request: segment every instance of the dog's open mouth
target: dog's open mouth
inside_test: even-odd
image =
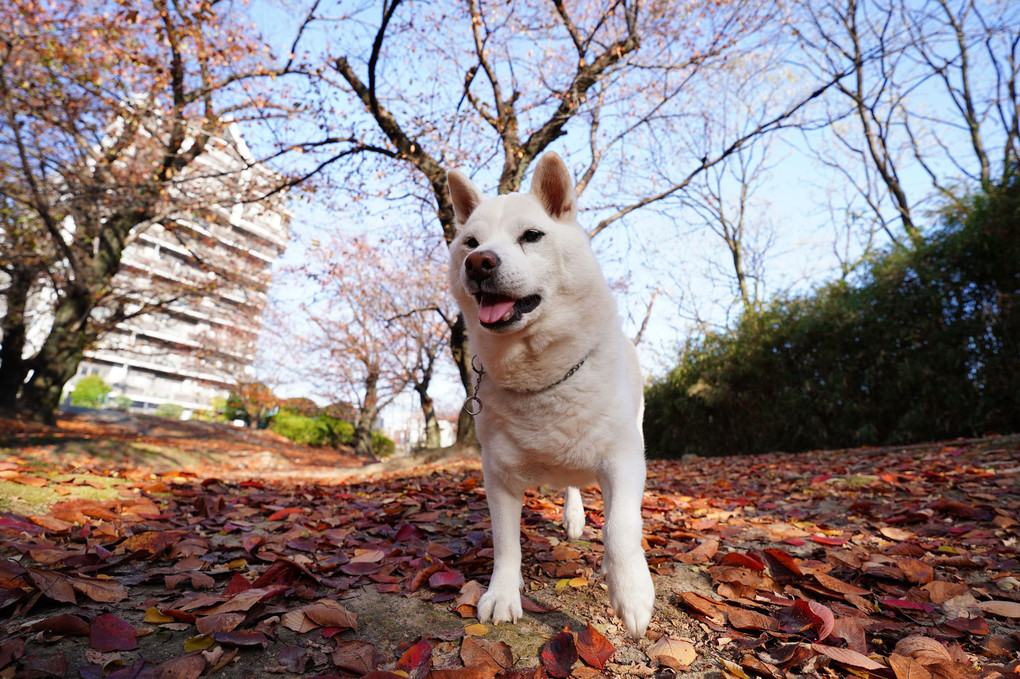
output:
[[[479,320],[484,327],[491,329],[499,329],[511,325],[517,321],[525,314],[534,310],[539,305],[541,298],[537,294],[518,299],[510,296],[493,293],[482,292],[476,295],[479,305]]]

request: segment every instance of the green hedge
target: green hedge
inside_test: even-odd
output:
[[[712,334],[686,345],[677,367],[646,390],[645,435],[650,456],[713,455],[889,444],[1020,430],[1020,392],[1013,377],[1020,373],[1020,183],[1014,175],[985,195],[977,195],[943,214],[940,226],[917,249],[888,251],[873,260],[860,284],[833,283],[809,297],[777,300],[763,310],[745,315],[731,334]]]
[[[183,406],[172,403],[162,403],[157,406],[154,413],[157,416],[173,419],[180,419],[183,413]]]
[[[321,416],[314,418],[281,409],[272,419],[269,428],[273,431],[299,444],[315,446],[329,446],[346,445],[351,442],[353,435],[353,426],[348,422],[325,416]]]

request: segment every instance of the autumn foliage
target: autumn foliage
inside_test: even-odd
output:
[[[227,126],[283,114],[251,85],[267,74],[264,48],[221,2],[96,2],[13,0],[0,6],[0,264],[4,279],[0,379],[0,410],[51,422],[64,385],[74,375],[84,351],[118,321],[211,289],[216,278],[233,279],[232,274],[193,254],[202,279],[179,282],[172,292],[129,278],[120,282],[124,249],[146,229],[158,227],[175,234],[182,248],[195,247],[197,240],[175,218],[190,210],[207,209],[224,198],[257,200],[277,187],[282,179],[254,180],[247,160],[233,173],[202,163],[204,153],[223,143]],[[27,342],[32,319],[41,327],[31,328],[38,341]]]
[[[563,510],[558,494],[531,490],[525,498],[522,532],[525,569],[525,617],[517,627],[478,625],[475,607],[491,568],[491,537],[479,463],[466,461],[368,477],[293,484],[285,474],[244,475],[244,466],[263,454],[265,444],[221,441],[234,463],[228,480],[177,470],[116,466],[82,457],[75,474],[60,476],[38,472],[41,455],[59,443],[61,433],[4,422],[2,429],[8,460],[0,464],[0,488],[43,488],[69,495],[43,511],[0,514],[0,608],[4,615],[0,670],[6,676],[104,676],[103,666],[133,676],[200,677],[223,671],[254,675],[270,667],[277,672],[328,677],[508,678],[650,676],[658,671],[730,677],[861,676],[890,679],[924,676],[1005,678],[1015,674],[1020,643],[1020,590],[1017,581],[1017,470],[1020,452],[1015,438],[920,447],[707,459],[691,463],[651,461],[644,508],[646,548],[659,596],[647,640],[629,641],[608,608],[600,580],[602,501],[596,488],[584,489],[590,524],[580,542],[567,543],[558,524]],[[77,496],[83,480],[118,479],[124,489],[115,500],[93,500]],[[83,440],[102,432],[77,424],[72,431]],[[150,451],[160,439],[147,437]]]

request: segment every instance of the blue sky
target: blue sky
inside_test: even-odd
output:
[[[670,367],[683,340],[703,329],[698,320],[717,330],[731,324],[737,312],[726,252],[719,238],[701,225],[696,213],[677,201],[641,211],[592,241],[610,281],[626,280],[628,284],[618,299],[629,333],[634,334],[653,290],[660,289],[649,328],[640,347],[644,370],[650,375],[661,375]],[[772,136],[766,157],[768,169],[756,184],[748,212],[751,222],[760,226],[769,245],[764,254],[762,300],[784,293],[803,293],[839,275],[836,230],[848,211],[865,212],[840,166],[850,169],[858,161],[831,138],[832,129],[823,129],[805,135],[791,130]],[[408,213],[408,201],[366,200],[355,206],[336,202],[344,192],[335,186],[292,202],[294,241],[282,261],[300,261],[303,246],[329,228],[352,234],[368,231],[383,232],[397,225],[415,227],[430,216]],[[252,19],[281,55],[288,51],[292,35],[306,12],[306,3],[256,1],[250,9]],[[803,55],[789,52],[768,55],[777,66],[763,83],[782,96],[809,86],[802,73]],[[340,46],[358,44],[372,29],[371,24],[346,21],[325,25],[306,46],[314,51],[329,50],[335,55]],[[950,125],[935,130],[948,151],[932,161],[937,171],[951,177],[950,157],[968,153]],[[717,112],[740,105],[707,82],[692,91],[692,103]],[[937,88],[928,85],[911,92],[914,107],[928,111],[944,111],[949,103]],[[386,84],[401,83],[426,88],[440,82],[409,71],[404,67],[387,61]],[[902,178],[914,200],[932,192],[928,178],[916,163],[906,163]],[[580,174],[584,161],[569,144],[579,144],[576,131],[550,147],[564,155],[570,168]],[[649,167],[617,177],[617,186],[640,193],[640,183],[654,177],[657,168]],[[445,408],[455,407],[462,396],[459,385],[452,384],[436,393]],[[494,174],[483,167],[466,167],[490,193]],[[595,186],[582,196],[581,208],[599,205],[602,197]],[[737,196],[733,181],[723,183],[724,203],[732,208]],[[300,298],[302,291],[277,286],[272,293],[278,298]],[[378,178],[379,194],[400,190],[387,176]],[[735,96],[747,98],[774,96],[762,90],[744,91],[741,84]],[[860,237],[850,238],[850,257],[861,254]],[[582,226],[590,227],[600,213],[581,213]],[[690,137],[677,136],[666,143],[692,143]],[[358,16],[368,22],[376,20],[377,10]],[[432,231],[426,230],[425,238],[438,238],[438,222]],[[358,9],[353,3],[339,3],[342,9]],[[421,3],[412,3],[401,9],[413,9]],[[366,193],[373,192],[371,175]],[[433,40],[447,39],[439,31]],[[875,244],[886,242],[880,234]],[[729,76],[740,76],[735,67]],[[456,2],[448,10],[458,11]]]

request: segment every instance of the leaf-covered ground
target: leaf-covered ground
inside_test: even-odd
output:
[[[50,429],[0,422],[0,679],[19,677],[409,677],[422,678],[654,676],[736,677],[867,676],[892,678],[1020,676],[1020,569],[1018,565],[1020,436],[897,448],[651,462],[644,508],[649,560],[656,578],[657,608],[646,639],[631,641],[612,617],[599,573],[601,498],[596,488],[584,489],[590,522],[582,541],[566,542],[560,527],[561,496],[542,488],[528,494],[524,510],[525,618],[515,626],[478,624],[475,605],[491,571],[491,538],[479,463],[467,458],[392,472],[381,471],[340,454],[290,446],[274,437],[209,425],[174,425],[150,419],[113,423],[77,418]]]

